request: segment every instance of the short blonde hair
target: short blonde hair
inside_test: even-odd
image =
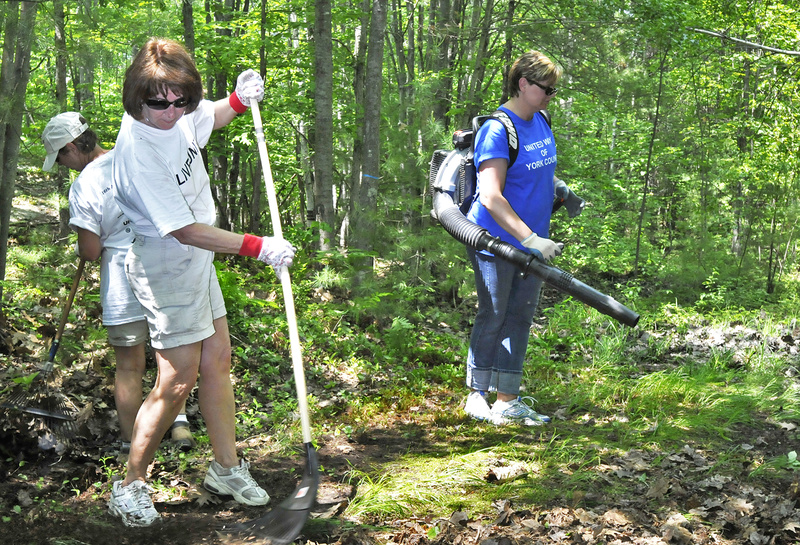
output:
[[[125,111],[138,120],[142,120],[142,110],[145,100],[152,98],[161,93],[165,96],[168,90],[188,100],[185,113],[190,113],[194,111],[203,97],[203,90],[201,77],[191,56],[181,44],[172,40],[160,38],[151,38],[136,55],[126,71],[122,96]]]
[[[512,97],[518,96],[520,79],[524,78],[529,82],[546,82],[553,86],[558,81],[562,74],[562,68],[554,63],[546,56],[540,52],[531,50],[525,53],[514,62],[508,74],[508,95]]]

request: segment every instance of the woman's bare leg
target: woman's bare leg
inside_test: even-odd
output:
[[[202,343],[199,342],[171,349],[156,350],[156,359],[158,366],[158,374],[155,385],[140,407],[133,429],[131,447],[124,487],[136,480],[145,480],[147,468],[152,460],[163,437],[181,410],[188,396],[196,382],[201,356]]]
[[[198,399],[216,461],[223,467],[233,467],[239,464],[235,441],[235,402],[233,388],[230,377],[231,363],[231,346],[227,320],[224,316],[214,320],[215,334],[202,342],[202,350],[199,373]]]
[[[145,372],[145,344],[143,342],[134,346],[114,346],[116,363],[115,382],[115,401],[120,427],[120,434],[122,441],[131,442],[133,426],[142,401],[143,394],[142,385],[143,376]]]

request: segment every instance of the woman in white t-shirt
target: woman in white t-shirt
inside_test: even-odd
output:
[[[249,464],[238,458],[235,445],[235,401],[230,377],[231,347],[224,302],[212,261],[215,252],[252,256],[274,267],[290,266],[296,250],[284,239],[237,234],[214,227],[216,215],[208,176],[200,153],[214,130],[225,126],[239,113],[244,113],[251,99],[263,99],[263,79],[251,69],[239,75],[234,94],[215,102],[204,100],[200,74],[187,50],[175,41],[153,38],[146,43],[127,70],[123,90],[124,115],[116,144],[113,165],[114,196],[124,214],[132,221],[135,240],[125,260],[126,273],[135,294],[144,307],[158,368],[158,380],[137,414],[125,480],[114,483],[108,509],[130,526],[148,526],[161,516],[154,508],[145,480],[146,471],[161,440],[199,376],[198,397],[215,458],[210,466],[203,485],[214,493],[233,496],[236,501],[250,505],[265,505],[270,498],[249,474]]]

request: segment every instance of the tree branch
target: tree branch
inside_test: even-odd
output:
[[[694,28],[690,28],[690,30],[700,33],[721,38],[727,40],[766,51],[787,55],[796,56],[800,56],[800,51],[794,51],[778,49],[731,37],[724,34],[702,29]]]

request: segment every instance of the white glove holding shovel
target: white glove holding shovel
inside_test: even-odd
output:
[[[229,97],[229,103],[236,113],[241,114],[246,112],[252,100],[260,102],[264,96],[264,84],[263,79],[258,73],[251,69],[247,69],[238,76],[235,90]]]
[[[257,259],[275,268],[278,275],[280,267],[289,267],[292,265],[294,256],[296,252],[296,248],[283,238],[264,236],[262,239],[262,246]]]

